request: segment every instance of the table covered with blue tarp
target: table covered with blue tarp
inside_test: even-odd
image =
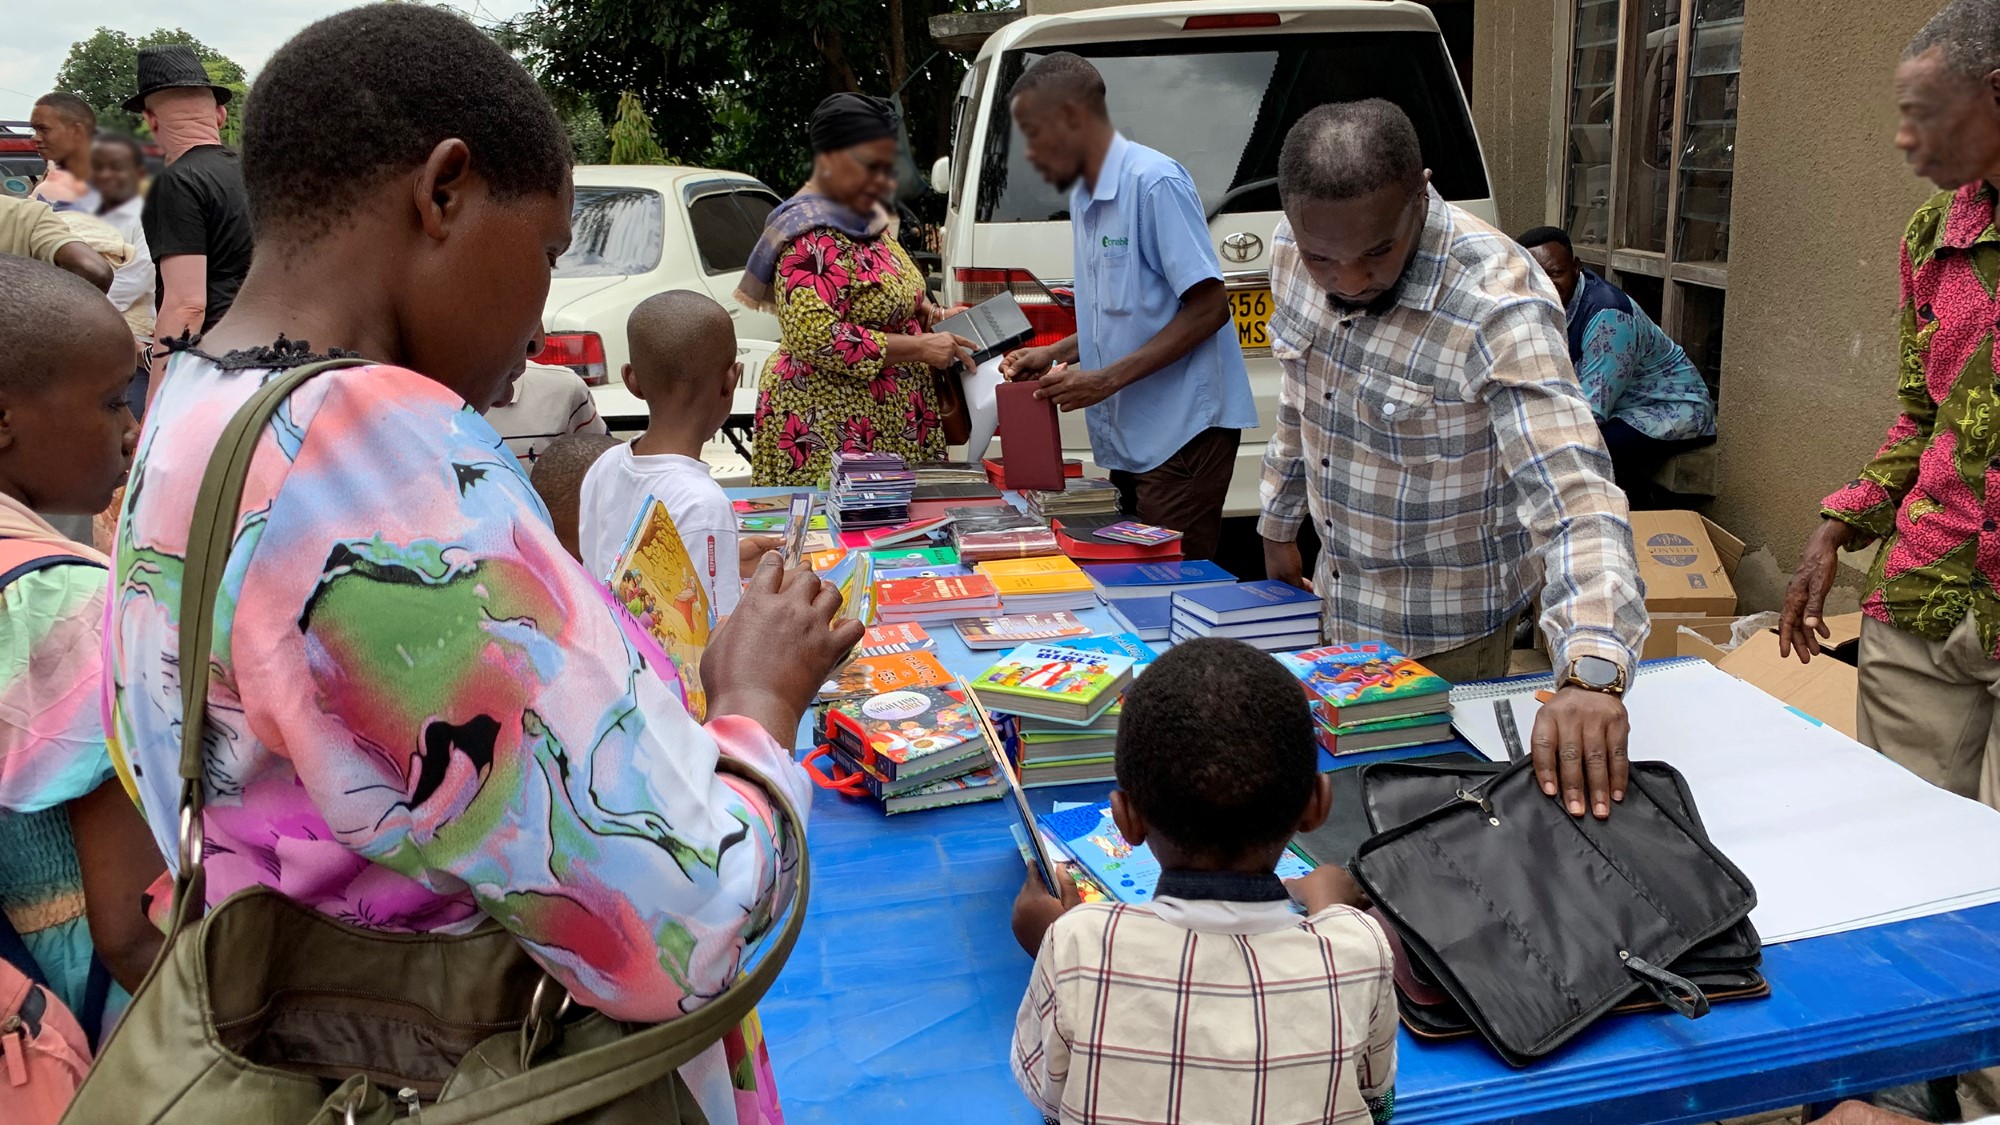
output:
[[[814,877],[807,925],[786,969],[760,1008],[787,1120],[795,1125],[825,1122],[1037,1122],[1010,1074],[1010,1036],[1032,962],[1016,945],[1010,929],[1011,904],[1027,873],[1009,828],[1014,813],[1005,801],[884,817],[874,805],[821,791],[814,800],[809,831]],[[1550,1058],[1522,1071],[1508,1068],[1477,1038],[1433,1045],[1402,1037],[1396,1121],[1410,1125],[1526,1120],[1552,1125],[1698,1122],[1843,1096],[2000,1063],[2000,904],[1766,948],[1769,999],[1719,1004],[1701,1021],[1660,1013],[1606,1018]],[[996,655],[972,652],[943,624],[931,630],[944,666],[969,679]],[[1038,812],[1056,801],[1101,800],[1108,784],[1030,791]],[[1458,744],[1342,759],[1343,769],[1390,757],[1468,749]],[[1107,632],[1116,628],[1102,609],[1079,615]]]

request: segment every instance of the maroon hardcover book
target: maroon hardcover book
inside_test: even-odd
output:
[[[1065,485],[1058,411],[1054,402],[1035,398],[1038,382],[1032,380],[1001,383],[996,389],[998,428],[1002,442],[1007,487],[1014,490],[1062,491]]]

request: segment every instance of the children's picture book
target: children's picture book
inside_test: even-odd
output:
[[[713,627],[712,611],[699,569],[690,556],[664,504],[654,499],[641,511],[614,568],[611,586],[614,597],[658,644],[675,667],[681,681],[690,713],[698,720],[706,719],[706,701],[699,675],[699,664]]]
[[[1118,832],[1107,802],[1055,811],[1038,818],[1040,827],[1118,902],[1142,903],[1151,901],[1161,868],[1147,846],[1129,844]],[[1275,872],[1281,879],[1295,879],[1313,870],[1314,864],[1289,847],[1276,863]]]
[[[957,682],[931,652],[919,650],[871,657],[858,657],[839,668],[821,688],[820,698],[837,700],[876,695],[895,690],[946,686]]]
[[[1059,611],[1045,614],[1021,614],[972,619],[959,619],[953,623],[966,647],[976,650],[1016,647],[1026,642],[1090,637],[1091,628],[1071,613]]]
[[[884,815],[891,815],[996,800],[1006,795],[1007,787],[995,766],[970,773],[930,783],[906,794],[886,796],[882,799]]]
[[[1081,901],[1085,903],[1105,901],[1107,896],[1074,863],[1062,863],[1058,865],[1063,875],[1073,880],[1078,890]],[[1024,861],[1032,872],[1036,863],[1026,830],[1018,823],[1010,823],[1009,830]],[[1060,851],[1044,834],[1040,839],[1041,846],[1054,851]]]
[[[1090,723],[1117,700],[1130,682],[1134,661],[1127,657],[1049,644],[1028,644],[1015,649],[972,682],[971,688],[985,704],[1007,712],[1081,724]]]
[[[870,696],[837,701],[827,710],[827,733],[836,748],[844,751],[858,767],[889,785],[914,777],[935,776],[949,764],[983,756],[987,747],[971,705],[958,694],[932,687],[895,690]]]
[[[1327,646],[1278,657],[1300,680],[1313,703],[1316,718],[1322,725],[1338,729],[1364,723],[1443,712],[1449,708],[1450,683],[1384,642],[1365,642],[1357,644]]]
[[[733,500],[732,509],[740,519],[745,516],[779,514],[787,513],[796,493],[782,493],[777,494]]]
[[[1329,754],[1337,756],[1378,750],[1397,749],[1446,741],[1452,738],[1449,710],[1437,713],[1368,723],[1360,723],[1338,728],[1319,726],[1316,735],[1317,743]]]
[[[859,648],[859,655],[866,657],[888,656],[892,654],[935,649],[936,643],[920,623],[909,622],[873,625],[866,632]]]
[[[1096,537],[1113,541],[1146,546],[1154,546],[1179,540],[1184,536],[1182,532],[1129,520],[1116,523],[1094,531]]]
[[[1097,635],[1063,642],[1065,647],[1128,657],[1134,661],[1133,678],[1138,678],[1151,663],[1158,659],[1159,654],[1153,647],[1134,633],[1121,633]]]

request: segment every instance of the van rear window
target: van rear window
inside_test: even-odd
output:
[[[1369,31],[1304,35],[1161,39],[1016,50],[1003,55],[982,162],[976,215],[982,223],[1067,220],[1068,195],[1045,183],[1025,157],[1025,143],[1013,125],[1005,92],[1035,60],[1055,49],[1072,50],[1096,64],[1106,80],[1108,111],[1125,136],[1174,157],[1189,170],[1211,215],[1278,210],[1277,162],[1286,132],[1306,112],[1324,103],[1380,97],[1396,103],[1412,117],[1436,188],[1448,200],[1480,199],[1490,194],[1471,122],[1441,36],[1421,31]]]

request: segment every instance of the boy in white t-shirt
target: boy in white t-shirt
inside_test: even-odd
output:
[[[732,612],[740,596],[741,560],[733,507],[700,458],[702,448],[728,418],[742,365],[737,361],[735,329],[726,311],[709,296],[689,291],[669,291],[652,296],[635,307],[626,322],[630,360],[621,373],[626,389],[648,405],[649,423],[645,434],[600,456],[584,479],[580,508],[579,540],[585,566],[601,580],[611,572],[636,519],[651,498],[663,501],[691,558],[701,571],[716,616]],[[743,548],[762,549],[763,539],[743,543]]]

